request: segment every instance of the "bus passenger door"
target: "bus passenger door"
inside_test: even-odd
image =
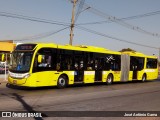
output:
[[[74,61],[74,81],[77,82],[83,82],[84,78],[84,63],[82,55],[83,55],[82,52],[75,52],[76,55]]]
[[[84,71],[82,71],[76,70],[74,74],[74,81],[77,82],[83,82],[84,75]]]
[[[95,81],[102,81],[102,73],[103,67],[104,63],[103,65],[104,60],[102,59],[96,59],[95,62]]]
[[[102,70],[95,70],[95,81],[102,81]]]
[[[137,74],[138,70],[137,72],[137,66],[133,66],[133,78],[131,79],[137,79]]]
[[[131,68],[133,71],[132,79],[134,80],[138,78],[137,75],[138,75],[138,71],[144,68],[142,67],[144,66],[143,63],[144,59],[140,57],[136,57],[132,56],[131,59],[131,67],[133,68]]]

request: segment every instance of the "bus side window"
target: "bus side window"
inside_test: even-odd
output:
[[[115,55],[113,57],[113,70],[119,71],[121,66],[121,62],[120,57],[121,56]]]
[[[51,67],[51,56],[49,55],[42,55],[43,59],[42,57],[42,63],[38,64],[38,67]]]
[[[35,57],[33,70],[34,72],[43,71],[47,71],[52,69],[56,69],[52,67],[56,66],[52,64],[54,63],[52,62],[56,61],[54,60],[56,58],[55,53],[53,55],[53,49],[47,48],[44,48],[40,49],[37,53]],[[38,63],[38,55],[42,55],[42,62]],[[54,59],[53,58],[54,55]]]
[[[103,70],[104,66],[104,58],[96,58],[95,61],[95,70]]]
[[[87,66],[87,70],[93,70],[93,62],[94,64],[93,59],[92,61],[88,61]]]
[[[74,69],[77,70],[81,70],[83,67],[83,61],[79,59],[81,58],[78,56],[76,56],[74,62]]]
[[[57,59],[56,64],[57,62],[56,66],[56,70],[72,70],[73,69],[72,65],[73,67],[72,63],[73,64],[72,62],[73,52],[72,50],[64,50],[62,49],[58,51]]]
[[[147,68],[153,68],[151,69],[156,68],[157,68],[157,59],[147,58]]]
[[[78,70],[79,68],[78,63],[76,61],[74,65],[75,70]]]
[[[84,59],[83,54],[84,56],[83,52],[79,51],[75,51],[74,54],[74,61],[73,59],[74,70],[84,70],[85,64],[84,66],[85,62],[84,64]]]
[[[56,66],[56,70],[60,70],[60,63],[57,63]]]
[[[95,70],[99,69],[98,68],[98,60],[95,60]]]
[[[94,68],[94,64],[93,53],[88,52],[87,54],[86,52],[86,57],[87,55],[86,60],[87,58],[86,62],[87,60],[87,70],[93,70]]]

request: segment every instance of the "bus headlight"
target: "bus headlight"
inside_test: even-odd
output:
[[[27,78],[31,75],[29,73],[25,75],[24,74],[24,78]]]
[[[24,74],[17,73],[13,73],[9,71],[8,77],[11,77],[16,79],[20,79],[25,78],[25,79],[29,77],[30,75],[30,73],[22,73]]]

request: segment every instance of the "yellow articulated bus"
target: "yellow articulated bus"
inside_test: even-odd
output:
[[[150,80],[157,79],[158,74],[157,59],[155,56],[147,56],[139,53],[127,52],[117,52],[102,48],[90,46],[77,46],[50,44],[44,44],[40,43],[38,44],[21,44],[16,47],[11,56],[11,64],[9,68],[8,80],[8,84],[19,86],[31,87],[52,86],[56,86],[59,88],[63,88],[67,86],[67,85],[71,85],[77,83],[89,83],[104,82],[110,85],[112,82],[129,81],[134,79],[139,80]]]

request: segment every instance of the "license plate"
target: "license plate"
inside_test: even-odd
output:
[[[17,84],[17,81],[15,80],[13,80],[13,84]]]

